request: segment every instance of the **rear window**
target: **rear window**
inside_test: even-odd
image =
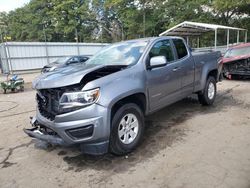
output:
[[[173,42],[175,46],[177,52],[178,58],[179,59],[183,58],[183,57],[187,56],[188,53],[185,45],[183,41],[184,40],[178,39],[173,39]]]

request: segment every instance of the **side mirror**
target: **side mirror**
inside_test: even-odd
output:
[[[160,67],[167,65],[167,60],[165,56],[155,56],[157,57],[152,57],[150,60],[149,69]]]

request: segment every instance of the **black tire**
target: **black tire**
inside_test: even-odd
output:
[[[211,105],[214,103],[216,96],[217,92],[216,81],[214,77],[210,76],[209,76],[206,82],[206,83],[205,87],[203,91],[198,93],[198,97],[199,101],[201,104],[206,106]],[[214,86],[214,94],[212,98],[209,98],[208,93],[210,83],[211,84],[215,85]]]
[[[143,136],[144,130],[144,116],[142,111],[136,104],[132,103],[128,103],[119,108],[115,113],[112,119],[111,128],[110,140],[109,149],[110,152],[116,155],[124,155],[129,153],[135,149],[137,147],[141,140]],[[128,144],[123,143],[119,137],[118,131],[121,120],[129,114],[133,114],[137,119],[138,123],[138,130],[137,134],[132,142]]]
[[[24,91],[24,86],[20,86],[20,91],[24,92],[22,91]]]

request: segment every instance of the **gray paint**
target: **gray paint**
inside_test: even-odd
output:
[[[57,132],[65,142],[69,144],[80,143],[88,144],[93,143],[100,143],[108,141],[110,135],[111,109],[116,102],[130,95],[140,93],[144,94],[146,98],[146,110],[145,114],[150,114],[193,93],[203,90],[209,71],[218,69],[218,59],[220,56],[220,52],[197,53],[193,54],[189,51],[188,56],[168,64],[164,66],[153,69],[147,69],[146,63],[149,51],[156,42],[167,39],[179,38],[177,37],[159,37],[148,39],[148,44],[143,54],[137,63],[130,67],[87,83],[81,90],[88,90],[96,88],[100,88],[100,98],[96,103],[82,109],[61,115],[57,115],[54,121],[50,121],[40,115],[39,111],[37,111],[36,119],[42,124],[47,126]],[[42,75],[32,84],[35,89],[40,89],[60,87],[79,83],[86,74],[104,66],[86,66],[80,65],[73,67],[60,70]],[[74,128],[83,126],[93,124],[95,125],[94,133],[92,137],[79,140],[73,140],[65,133],[65,129]]]
[[[64,67],[54,71],[46,73],[47,74],[42,74],[36,78],[33,82],[33,88],[38,89],[55,88],[62,87],[74,84],[79,83],[86,74],[91,72],[105,66],[101,65],[91,65],[79,64],[75,64],[70,66]]]

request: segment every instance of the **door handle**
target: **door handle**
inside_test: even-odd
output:
[[[177,72],[175,71],[179,70],[179,67],[175,67],[173,70],[173,72]]]

